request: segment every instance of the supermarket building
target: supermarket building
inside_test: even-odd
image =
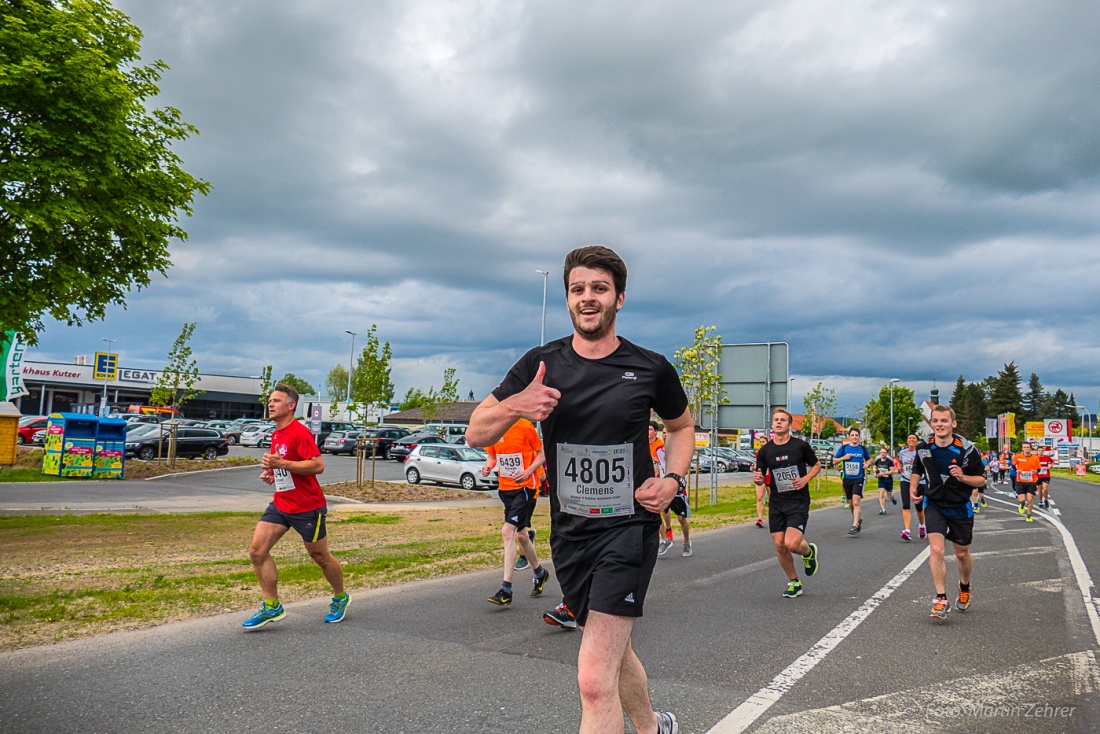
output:
[[[22,373],[23,384],[30,394],[12,400],[23,415],[48,415],[55,412],[94,413],[98,411],[105,386],[108,405],[118,412],[125,412],[130,405],[149,404],[151,392],[161,371],[119,367],[113,380],[95,380],[93,365],[24,361]],[[194,388],[205,392],[184,406],[185,417],[205,419],[259,418],[263,416],[260,378],[219,375],[200,375]]]

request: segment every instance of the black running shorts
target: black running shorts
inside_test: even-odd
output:
[[[864,483],[864,479],[843,479],[842,481],[843,489],[846,499],[851,500],[853,496],[863,497]]]
[[[589,610],[624,617],[642,617],[644,601],[656,562],[661,526],[635,524],[611,528],[592,538],[581,540],[567,540],[555,535],[551,535],[551,548],[554,565],[565,602],[576,617],[579,625],[584,626]]]
[[[883,477],[878,479],[878,488],[891,492],[893,491],[894,481],[892,477]]]
[[[1037,491],[1037,483],[1028,483],[1016,482],[1016,494],[1020,495],[1029,494],[1035,494]]]
[[[327,533],[326,521],[327,505],[312,511],[303,513],[284,513],[272,502],[267,507],[259,521],[280,525],[296,530],[306,543],[316,542],[326,537]]]
[[[959,546],[969,546],[972,541],[974,518],[970,517],[965,519],[957,519],[945,517],[937,506],[928,503],[925,510],[926,516],[926,526],[928,534],[937,533],[943,535],[946,539]]]
[[[769,529],[771,533],[779,533],[784,532],[789,528],[797,529],[804,534],[808,523],[809,509],[808,504],[800,504],[782,505],[773,501],[769,506]]]
[[[681,494],[677,494],[670,503],[668,510],[678,516],[686,518],[690,518],[690,507],[687,496]]]
[[[504,522],[514,526],[517,530],[529,527],[531,519],[537,500],[535,490],[523,488],[515,490],[499,491],[498,495],[504,506]]]
[[[912,502],[910,485],[908,480],[902,480],[900,491],[903,510],[910,510]],[[924,502],[923,497],[915,506],[916,511],[922,511]],[[924,492],[924,485],[920,485],[920,491]]]

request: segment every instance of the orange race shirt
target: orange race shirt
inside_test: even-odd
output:
[[[650,453],[654,464],[655,475],[660,477],[660,470],[664,465],[664,441],[657,437],[649,446]]]
[[[1017,470],[1017,482],[1027,484],[1036,483],[1041,465],[1039,457],[1034,454],[1027,456],[1023,454],[1019,454],[1014,457],[1013,462]]]
[[[542,443],[533,424],[525,419],[519,419],[502,437],[499,441],[486,449],[487,453],[496,460],[499,482],[499,490],[504,491],[512,491],[524,488],[539,488],[540,474],[537,470],[522,485],[509,476],[516,468],[526,471],[533,464],[542,448]]]

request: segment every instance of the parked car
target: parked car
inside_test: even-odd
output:
[[[239,444],[242,431],[238,424],[229,421],[215,420],[205,422],[205,426],[217,430],[225,436],[229,445],[231,446]]]
[[[389,451],[394,442],[409,436],[411,432],[407,428],[397,427],[384,427],[375,426],[366,430],[363,434],[368,454],[372,453],[376,456],[382,458],[391,458]]]
[[[417,433],[398,440],[391,444],[387,452],[387,458],[399,461],[405,461],[414,448],[418,445],[423,444],[434,444],[447,443],[444,439],[435,434]]]
[[[185,426],[177,427],[176,457],[200,457],[209,461],[228,454],[229,448],[226,438],[213,429]],[[155,428],[137,435],[127,434],[125,446],[125,454],[127,458],[134,457],[146,461],[156,458],[159,450],[161,456],[167,456],[169,448],[169,430],[159,431]]]
[[[728,459],[720,455],[712,448],[704,448],[697,450],[693,458],[693,468],[697,462],[700,472],[705,472],[716,471],[719,473],[724,473],[728,471],[730,466]]]
[[[416,484],[423,480],[443,484],[455,484],[467,490],[487,490],[497,488],[498,482],[495,470],[487,477],[483,477],[480,470],[484,466],[487,455],[483,450],[462,446],[445,444],[420,444],[410,454],[406,460],[406,478],[409,483]]]
[[[316,439],[318,447],[322,446],[329,435],[335,431],[354,431],[359,430],[355,425],[347,422],[327,421],[321,421],[321,431],[316,435]],[[307,419],[302,422],[309,428],[310,426],[310,421]]]
[[[325,440],[320,448],[322,453],[330,453],[334,455],[345,453],[349,455],[354,454],[357,441],[361,434],[359,431],[333,431]]]
[[[45,444],[47,429],[43,428],[38,430],[33,434],[31,443],[35,445],[41,445]]]
[[[728,467],[728,471],[755,471],[755,456],[753,452],[743,451],[738,450],[727,447],[719,447],[714,450],[725,460]]]
[[[17,444],[19,445],[36,443],[34,437],[37,431],[46,429],[48,421],[48,417],[44,416],[24,416],[19,419],[17,431]]]
[[[429,423],[415,430],[416,433],[433,433],[445,439],[448,443],[465,444],[464,436],[469,424],[462,423]]]
[[[271,437],[275,429],[275,426],[261,426],[252,430],[243,432],[239,443],[243,446],[258,447],[269,447],[271,444]]]

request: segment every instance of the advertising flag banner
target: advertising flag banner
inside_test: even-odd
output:
[[[1005,413],[1006,425],[1006,437],[1010,438],[1014,438],[1017,434],[1015,419],[1015,413]]]
[[[985,432],[986,438],[989,439],[997,438],[999,434],[998,430],[999,422],[997,418],[989,418],[985,419],[985,426],[986,424]]]
[[[0,381],[0,401],[7,401],[30,393],[24,387],[22,379],[22,365],[24,354],[24,345],[20,343],[14,331],[7,331],[0,335],[0,365],[3,365],[3,377]]]

